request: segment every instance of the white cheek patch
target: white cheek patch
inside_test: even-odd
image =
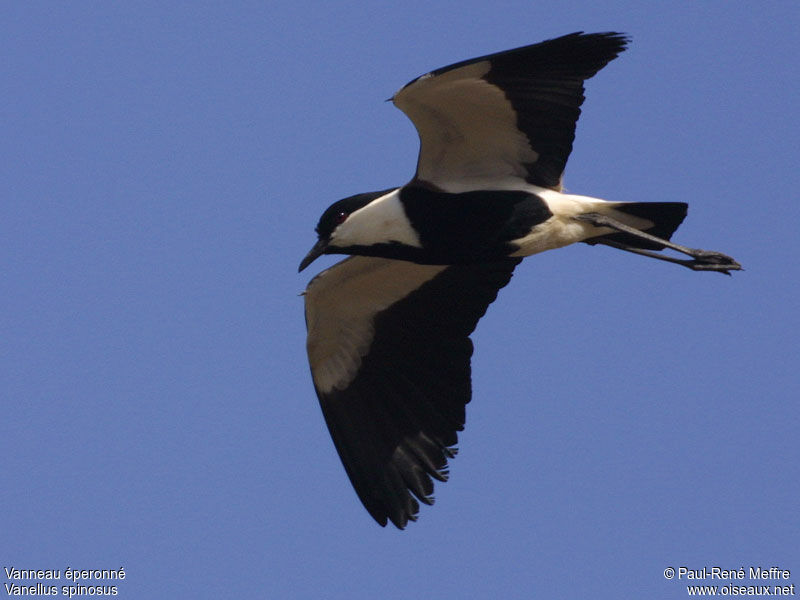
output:
[[[443,271],[446,266],[419,265],[410,262],[379,258],[355,256],[347,259],[322,272],[310,282],[305,294],[308,355],[315,387],[322,394],[347,387],[357,375],[364,357],[368,352],[375,335],[374,324],[377,314],[404,298]]]
[[[343,248],[350,246],[367,246],[375,244],[393,242],[420,248],[422,247],[417,233],[411,225],[405,213],[398,189],[376,199],[365,206],[353,212],[346,221],[336,228],[331,237],[330,245]]]

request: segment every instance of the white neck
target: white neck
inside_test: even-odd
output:
[[[368,246],[375,244],[394,242],[418,248],[422,247],[417,233],[412,226],[405,213],[398,188],[374,200],[365,206],[353,212],[346,221],[337,227],[332,234],[330,245],[337,247],[345,247],[357,245]]]

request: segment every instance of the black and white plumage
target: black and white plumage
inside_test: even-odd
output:
[[[389,520],[401,529],[419,513],[418,501],[432,503],[433,479],[444,481],[471,394],[469,335],[523,257],[578,242],[607,245],[697,269],[728,273],[741,267],[725,254],[688,248],[668,241],[686,215],[686,203],[625,203],[561,193],[561,177],[572,146],[586,81],[626,48],[627,39],[618,33],[574,34],[537,44],[457,63],[419,77],[402,88],[391,100],[414,121],[421,143],[415,178],[402,187],[355,195],[336,202],[324,212],[317,226],[318,241],[299,266],[301,270],[322,254],[336,253],[353,255],[316,276],[305,291],[308,354],[313,380],[325,419],[348,476],[364,506],[382,526]],[[689,255],[688,260],[658,253],[667,248]]]

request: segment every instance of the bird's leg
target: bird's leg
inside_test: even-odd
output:
[[[629,226],[609,216],[597,213],[587,213],[573,217],[599,227],[607,227],[627,234],[633,237],[663,246],[689,256],[692,260],[679,259],[652,251],[628,245],[618,241],[599,238],[585,240],[590,244],[599,243],[630,252],[681,265],[696,271],[715,271],[730,275],[730,270],[742,270],[741,265],[731,257],[716,251],[689,248],[652,235]]]
[[[600,239],[596,240],[587,240],[587,243],[594,244],[601,244],[629,252],[684,266],[695,271],[716,271],[730,276],[730,270],[741,270],[742,268],[738,263],[731,258],[718,252],[700,251],[707,252],[715,258],[724,257],[733,262],[705,262],[707,258],[702,259],[698,258],[692,259],[681,259],[666,255],[658,254],[657,252],[630,246],[624,244],[613,240],[607,240]]]

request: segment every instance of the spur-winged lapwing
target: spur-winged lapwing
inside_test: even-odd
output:
[[[319,240],[300,264],[300,271],[323,253],[354,255],[315,276],[305,292],[307,348],[314,385],[330,432],[349,478],[366,509],[381,526],[389,520],[401,529],[418,515],[419,501],[432,504],[433,480],[446,481],[448,458],[452,458],[471,395],[470,364],[472,345],[469,335],[523,257],[577,242],[602,244],[696,269],[728,273],[741,265],[724,254],[684,247],[668,241],[687,213],[685,202],[638,203],[613,202],[561,192],[561,181],[584,96],[584,82],[624,50],[628,39],[619,33],[571,34],[541,43],[456,63],[414,79],[391,99],[414,122],[421,141],[416,174],[405,186],[351,196],[335,203],[323,213],[316,228]],[[657,253],[667,248],[688,255],[688,260]]]

